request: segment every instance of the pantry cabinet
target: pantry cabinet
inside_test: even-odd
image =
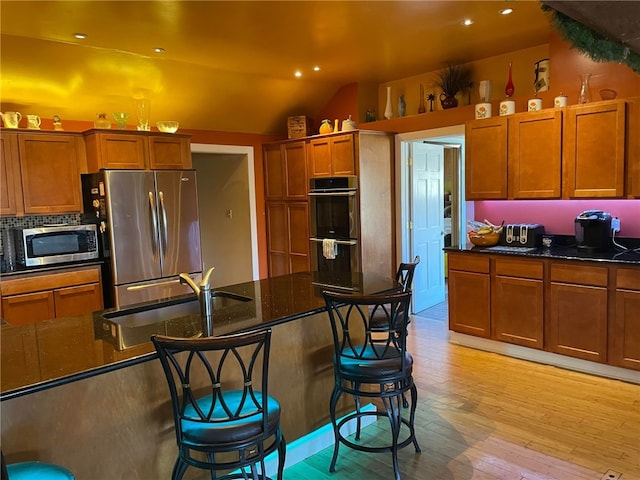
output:
[[[9,324],[18,325],[34,323],[59,317],[74,316],[104,309],[103,302],[100,266],[88,266],[63,269],[54,273],[38,274],[26,274],[4,278],[0,282],[0,287],[2,298],[2,316]]]
[[[290,202],[280,201],[278,202],[268,202],[266,206],[267,234],[267,247],[269,271],[269,277],[310,270],[308,211],[308,202]]]
[[[283,200],[306,201],[309,187],[308,180],[306,158],[306,150],[307,146],[305,141],[294,141],[281,144],[266,144],[263,149],[265,178],[265,192],[266,200]]]
[[[342,134],[338,135],[327,135],[309,140],[308,158],[309,172],[310,177],[344,176],[356,174],[356,158],[354,136],[353,134]]]
[[[192,164],[191,158],[189,137],[188,135],[147,132],[95,130],[90,130],[84,133],[87,158],[87,164],[89,172],[96,172],[103,168],[108,169],[182,169],[191,168]]]
[[[624,196],[626,139],[626,102],[622,100],[612,100],[572,106],[567,107],[563,132],[564,138],[563,163],[565,185],[563,197],[568,198],[616,198]]]
[[[45,215],[49,214],[76,213],[82,211],[81,197],[80,176],[85,164],[84,149],[81,134],[25,131],[12,133],[2,133],[2,165],[1,169],[2,191],[2,214],[18,215],[29,214]]]
[[[494,261],[494,273],[491,280],[491,324],[492,338],[498,340],[532,348],[540,349],[544,348],[544,309],[543,262],[539,260],[516,259],[496,257]]]
[[[609,362],[614,365],[640,370],[640,273],[638,269],[625,268],[619,267],[616,272],[615,307],[615,317],[609,327]]]

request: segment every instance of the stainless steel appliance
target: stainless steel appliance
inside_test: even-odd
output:
[[[504,246],[531,248],[538,248],[542,246],[542,239],[545,232],[544,226],[540,224],[508,224],[503,226],[500,237],[499,243]]]
[[[577,247],[580,251],[589,252],[604,252],[612,249],[611,228],[612,218],[610,214],[600,210],[586,210],[577,216],[574,221],[575,227],[575,234]]]
[[[353,176],[344,176],[340,177],[319,177],[310,179],[310,189],[309,193],[310,209],[311,252],[312,270],[317,271],[354,272],[360,271],[359,216],[357,177]]]
[[[183,272],[189,272],[198,282],[202,271],[196,183],[196,175],[194,170],[102,170],[98,173],[82,175],[84,210],[86,220],[96,222],[99,226],[101,250],[104,257],[109,260],[110,268],[106,269],[105,286],[105,306],[118,308],[132,304],[190,293],[190,287],[180,283],[178,275]]]
[[[89,224],[87,225],[53,225],[34,228],[18,229],[14,230],[14,240],[16,263],[25,266],[39,266],[81,261],[95,259],[99,257],[96,225]]]

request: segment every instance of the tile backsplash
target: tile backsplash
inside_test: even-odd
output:
[[[24,228],[32,228],[39,227],[50,224],[59,224],[78,225],[82,223],[81,214],[67,214],[63,215],[26,216],[18,217],[4,216],[0,217],[0,231],[7,229]],[[1,235],[0,237],[0,250],[4,251],[3,247],[1,244]]]

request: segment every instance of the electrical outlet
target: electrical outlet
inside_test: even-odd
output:
[[[612,231],[618,233],[620,230],[620,221],[618,217],[613,217],[611,223],[611,227]]]

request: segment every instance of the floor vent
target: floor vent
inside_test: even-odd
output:
[[[622,473],[616,471],[611,469],[610,469],[605,472],[601,478],[601,480],[617,480],[621,479],[622,475]]]

